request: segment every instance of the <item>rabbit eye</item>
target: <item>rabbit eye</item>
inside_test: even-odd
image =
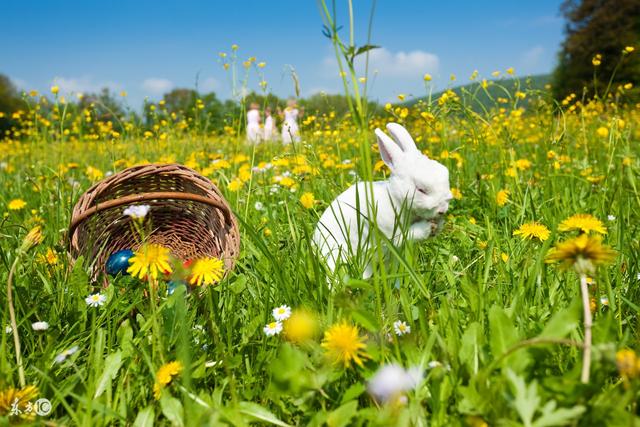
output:
[[[430,191],[428,189],[418,188],[416,189],[421,193],[425,195],[429,195]]]

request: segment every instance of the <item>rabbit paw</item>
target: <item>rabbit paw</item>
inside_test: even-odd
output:
[[[414,223],[409,227],[408,234],[408,238],[411,240],[423,240],[429,237],[432,233],[432,226],[429,220],[421,220]]]

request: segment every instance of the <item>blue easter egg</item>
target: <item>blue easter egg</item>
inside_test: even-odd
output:
[[[172,295],[179,286],[186,286],[185,283],[184,283],[180,281],[174,281],[172,280],[168,282],[167,295]]]
[[[107,261],[106,266],[106,270],[109,275],[115,276],[119,274],[126,275],[128,274],[126,270],[128,269],[129,265],[129,259],[134,256],[133,250],[128,249],[124,249],[116,252],[110,255]]]

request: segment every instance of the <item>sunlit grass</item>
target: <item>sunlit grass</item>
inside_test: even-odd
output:
[[[63,118],[61,103],[45,114],[32,107],[21,119],[24,127],[4,140],[0,157],[0,207],[4,215],[0,228],[1,283],[5,283],[27,231],[40,224],[45,241],[21,257],[14,279],[15,305],[27,383],[37,385],[39,397],[51,399],[54,411],[46,419],[64,424],[87,425],[145,423],[145,418],[181,423],[241,425],[253,421],[296,424],[407,423],[443,425],[494,423],[502,418],[525,421],[529,407],[534,420],[548,416],[560,426],[580,417],[588,424],[629,423],[637,400],[637,370],[616,365],[616,350],[638,347],[638,203],[639,108],[569,100],[560,114],[546,93],[527,91],[525,82],[504,81],[506,95],[487,110],[472,109],[474,94],[452,95],[408,107],[392,105],[368,123],[369,134],[358,133],[349,117],[310,114],[301,125],[303,142],[284,148],[277,143],[251,146],[233,128],[206,131],[182,124],[159,106],[149,127],[125,121],[120,131],[105,123],[86,124],[87,113],[77,112]],[[208,177],[221,189],[239,220],[243,246],[236,268],[217,285],[167,296],[167,284],[160,280],[156,319],[149,303],[148,284],[129,276],[111,280],[108,288],[90,282],[81,260],[73,265],[67,257],[65,235],[74,201],[93,183],[126,167],[149,162],[180,162]],[[310,239],[320,214],[340,192],[372,170],[376,179],[384,179],[388,171],[380,165],[371,130],[390,121],[405,123],[422,151],[449,167],[455,196],[443,233],[430,240],[388,248],[388,263],[376,264],[374,277],[363,281],[357,262],[341,270],[330,290],[323,260],[316,258]],[[588,278],[594,319],[592,375],[587,386],[579,381],[582,364],[582,315],[577,277],[544,262],[551,246],[577,235],[579,230],[562,231],[561,222],[576,214],[590,214],[605,226],[604,242],[616,250],[615,259]],[[418,367],[424,377],[402,398],[377,403],[366,393],[367,381],[381,365],[392,362],[408,368]],[[274,321],[272,310],[283,304],[314,316],[319,331],[303,342],[287,342],[286,333],[267,336],[263,328]],[[325,332],[343,322],[357,328],[363,339],[361,363],[334,363],[321,344]],[[0,392],[20,384],[8,311],[3,304],[0,338]],[[97,292],[107,298],[103,305],[89,306],[84,299]],[[405,321],[411,333],[395,335],[394,322]],[[174,361],[181,363],[169,376],[160,367]],[[48,330],[34,331],[32,322],[47,321]],[[370,164],[363,164],[363,141],[369,148]],[[359,348],[360,338],[350,343],[343,337],[346,348]],[[0,398],[0,419],[10,413]],[[0,300],[6,301],[6,287],[1,286]]]

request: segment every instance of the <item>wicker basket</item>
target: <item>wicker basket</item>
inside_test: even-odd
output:
[[[173,255],[184,261],[205,257],[217,257],[224,260],[226,273],[232,269],[239,252],[240,241],[237,221],[225,199],[213,183],[190,168],[177,164],[150,164],[126,169],[95,184],[81,196],[74,208],[68,234],[70,254],[74,260],[81,255],[85,257],[94,279],[106,270],[106,261],[111,254],[122,249],[136,250],[139,246],[139,238],[134,235],[131,218],[123,214],[124,209],[131,205],[143,204],[151,207],[146,219],[151,221],[152,231],[147,241],[165,246],[171,250]]]

